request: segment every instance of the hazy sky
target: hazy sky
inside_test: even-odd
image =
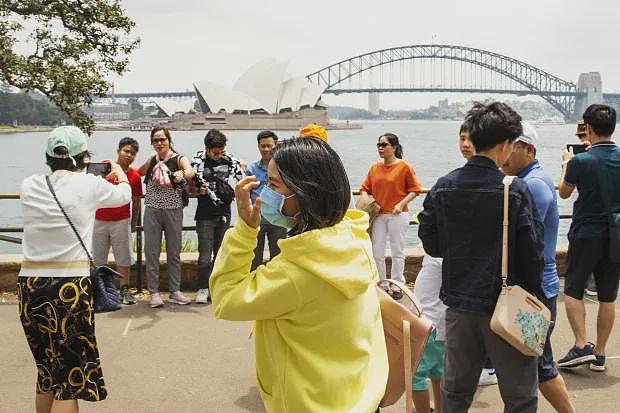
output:
[[[208,80],[230,87],[243,71],[261,59],[271,56],[290,62],[288,69],[292,76],[305,75],[336,62],[362,53],[389,47],[434,43],[462,45],[496,52],[524,61],[567,80],[576,82],[580,72],[599,71],[602,75],[604,91],[620,92],[620,3],[616,0],[592,1],[529,0],[513,1],[399,1],[335,0],[297,1],[265,0],[261,1],[167,0],[121,0],[127,12],[137,23],[135,34],[141,37],[142,45],[132,56],[131,72],[114,80],[116,92],[179,90],[192,89],[193,81]],[[454,100],[467,100],[473,95],[436,94],[383,94],[381,100],[382,108],[407,108],[420,107],[444,97]],[[363,94],[337,97],[327,95],[327,103],[366,106],[367,100]]]

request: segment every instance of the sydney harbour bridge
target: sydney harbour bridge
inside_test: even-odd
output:
[[[398,92],[439,93],[461,93],[527,95],[539,96],[555,108],[567,120],[576,120],[590,103],[606,103],[620,109],[620,93],[603,93],[601,77],[595,72],[580,74],[576,83],[558,77],[526,62],[493,52],[469,47],[450,45],[429,44],[398,47],[379,50],[348,58],[306,75],[308,82],[325,87],[323,94],[365,93],[373,94]],[[182,97],[194,96],[194,92],[178,92],[116,93],[115,98]]]

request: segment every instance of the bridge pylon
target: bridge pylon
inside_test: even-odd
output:
[[[575,104],[575,111],[573,115],[573,120],[581,119],[581,117],[586,108],[592,104],[599,104],[603,103],[602,82],[601,76],[599,72],[591,72],[587,73],[580,73],[577,84],[577,93]]]

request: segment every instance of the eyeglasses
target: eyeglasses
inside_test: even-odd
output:
[[[380,142],[376,144],[377,148],[384,148],[391,145],[389,144],[391,143],[382,142]]]
[[[159,143],[167,141],[167,138],[154,138],[156,139],[152,139],[151,142],[153,144]]]

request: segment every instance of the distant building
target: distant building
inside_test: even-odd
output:
[[[84,112],[96,123],[105,123],[119,121],[129,120],[131,116],[131,107],[129,104],[111,103],[94,103],[90,106],[83,107]]]
[[[371,114],[375,116],[379,116],[380,114],[380,94],[378,93],[369,93],[368,96],[368,110]]]
[[[287,78],[286,71],[287,63],[278,63],[275,58],[268,58],[257,63],[251,67],[240,77],[231,89],[212,82],[205,81],[193,83],[202,112],[206,114],[226,113],[231,114],[266,114],[277,115],[281,113],[295,112],[305,108],[325,108],[319,100],[325,87],[311,84],[303,77]]]

